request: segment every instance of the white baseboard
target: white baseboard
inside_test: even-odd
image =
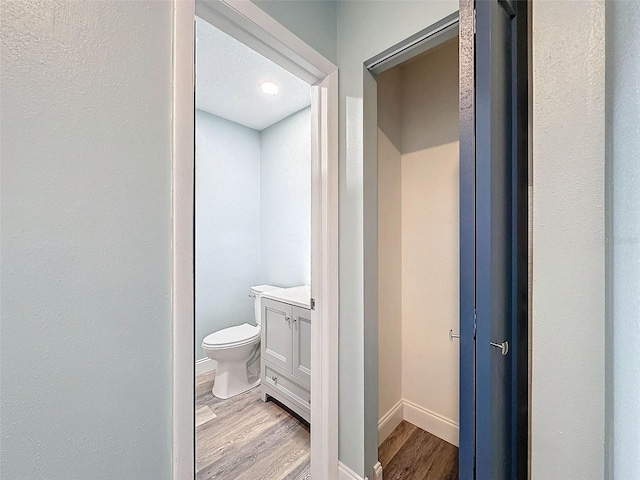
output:
[[[399,424],[404,420],[456,446],[458,446],[459,440],[459,425],[436,413],[407,400],[401,399],[378,421],[378,446],[385,440]]]
[[[195,374],[196,376],[213,371],[216,367],[216,362],[209,358],[205,358],[196,361],[195,366]]]
[[[374,479],[372,480],[383,480],[383,470],[380,462],[377,462],[374,466]]]
[[[339,462],[338,467],[338,480],[367,480],[366,478],[364,479],[357,474],[352,470],[341,462]]]
[[[378,445],[380,446],[383,442],[403,420],[403,400],[401,399],[378,421]]]
[[[450,420],[438,414],[404,399],[403,416],[406,421],[456,446],[459,444],[459,426]]]

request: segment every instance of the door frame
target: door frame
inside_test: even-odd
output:
[[[476,227],[475,204],[476,193],[475,174],[475,48],[459,48],[459,101],[460,123],[459,128],[460,198],[460,280],[460,328],[459,332],[460,354],[459,451],[459,478],[466,479],[475,477],[475,456],[476,420],[475,416],[476,394],[475,291],[476,279],[476,246],[475,237]],[[460,44],[475,45],[475,0],[460,0]],[[461,365],[473,365],[473,369],[463,369]]]
[[[251,2],[239,0],[173,0],[173,51],[172,76],[173,80],[172,135],[172,319],[172,472],[174,480],[192,478],[195,474],[195,403],[194,392],[195,358],[194,335],[194,137],[195,133],[194,62],[194,18],[196,14],[307,82],[311,84],[312,150],[312,169],[311,287],[316,309],[312,310],[311,381],[311,416],[314,427],[311,431],[311,478],[337,478],[338,470],[338,73],[335,65]]]
[[[529,354],[528,257],[528,203],[527,188],[532,174],[527,167],[529,162],[528,155],[527,130],[529,99],[522,93],[528,91],[526,87],[520,91],[517,101],[526,106],[519,114],[519,137],[517,147],[522,163],[514,179],[516,201],[514,214],[517,233],[517,244],[515,248],[518,264],[524,267],[517,271],[516,287],[514,291],[516,334],[513,340],[513,374],[516,378],[514,400],[511,405],[515,431],[512,452],[516,460],[516,471],[520,476],[527,471],[528,465],[530,431],[529,422],[530,413],[529,396],[530,385]],[[460,0],[459,10],[382,52],[365,62],[364,100],[365,116],[364,136],[365,140],[365,194],[371,198],[365,205],[377,204],[377,88],[376,75],[436,46],[457,34],[461,42],[475,42],[475,0]],[[460,408],[459,431],[470,427],[475,438],[475,415],[471,418],[465,415],[470,409],[462,407],[472,404],[475,412],[475,325],[472,305],[463,305],[462,300],[464,291],[475,291],[475,235],[472,244],[461,244],[460,279]],[[466,68],[466,76],[460,90],[460,162],[465,157],[475,157],[475,51],[461,44],[459,57],[462,80],[462,69]],[[527,44],[529,34],[528,25],[529,2],[516,2],[519,15],[517,46],[526,54],[518,58],[517,68],[519,81],[527,82],[529,70]],[[473,177],[463,177],[461,168],[460,208],[475,198],[475,169],[467,169],[467,173],[474,173]],[[365,317],[377,320],[377,280],[365,288]],[[365,237],[365,252],[371,252],[369,256],[365,255],[365,268],[377,279],[377,239]],[[475,444],[468,449],[466,458],[460,457],[460,465],[465,462],[465,468],[460,471],[460,478],[474,478]],[[364,215],[365,231],[377,230],[377,205],[375,212],[369,208]],[[374,386],[371,381],[365,388],[365,403],[370,401]],[[474,132],[473,138],[462,138],[463,129]],[[474,365],[470,371],[461,371],[464,363]],[[377,376],[376,372],[375,397],[377,410]],[[463,257],[471,260],[464,266]],[[475,215],[471,227],[475,232]],[[367,222],[375,222],[375,226],[366,226]],[[461,434],[459,446],[463,447]],[[463,226],[461,213],[461,236]],[[367,300],[374,297],[376,301]]]
[[[364,232],[378,232],[378,163],[377,82],[376,77],[383,72],[417,56],[459,35],[459,11],[455,11],[411,36],[388,48],[364,62],[364,78],[363,93],[364,123],[363,127],[364,147]],[[378,458],[378,431],[379,424],[378,403],[378,376],[377,367],[378,355],[377,351],[365,351],[365,384],[364,388],[365,410],[365,473],[373,466],[373,477],[383,470]],[[371,282],[365,282],[364,297],[364,315],[369,323],[368,335],[375,335],[375,340],[369,340],[369,344],[378,345],[378,250],[377,235],[364,235],[364,263],[365,277]],[[375,415],[375,424],[368,419]],[[447,341],[446,331],[442,338]]]
[[[378,360],[377,342],[378,312],[378,241],[377,237],[378,225],[378,115],[377,76],[390,69],[436,47],[441,44],[459,35],[459,12],[457,10],[398,43],[393,45],[364,62],[364,84],[363,89],[364,127],[364,230],[369,233],[364,235],[364,261],[365,277],[371,282],[365,282],[364,299],[364,317],[376,325],[375,339],[368,343],[376,346],[375,354],[365,351],[365,429],[369,427],[369,434],[365,433],[365,466],[374,465],[374,472],[382,469],[378,457],[378,435],[379,429],[377,364]],[[447,340],[446,332],[443,332],[443,339]],[[402,404],[407,404],[403,396]],[[375,422],[370,421],[375,416]]]

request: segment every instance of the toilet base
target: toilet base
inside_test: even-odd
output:
[[[216,368],[216,373],[212,392],[215,397],[222,399],[227,399],[245,392],[260,385],[261,380],[259,375],[253,376],[248,375],[246,362],[222,362],[218,361]]]

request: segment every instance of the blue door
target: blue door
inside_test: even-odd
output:
[[[461,307],[460,479],[490,480],[526,478],[528,381],[527,342],[527,73],[526,1],[464,0],[460,9],[461,93],[460,157],[461,165]]]

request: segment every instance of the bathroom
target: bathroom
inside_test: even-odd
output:
[[[273,478],[304,478],[309,469],[310,371],[311,167],[311,104],[310,85],[200,18],[196,17],[195,228],[196,478],[258,478],[275,468]]]
[[[379,458],[386,477],[394,478],[399,469],[409,469],[416,478],[423,478],[420,472],[429,471],[427,478],[457,478],[458,466],[459,404],[459,245],[460,220],[459,209],[459,162],[458,37],[456,36],[381,73],[377,78],[378,118],[378,322],[378,432]],[[412,452],[413,457],[402,457],[402,452]]]

